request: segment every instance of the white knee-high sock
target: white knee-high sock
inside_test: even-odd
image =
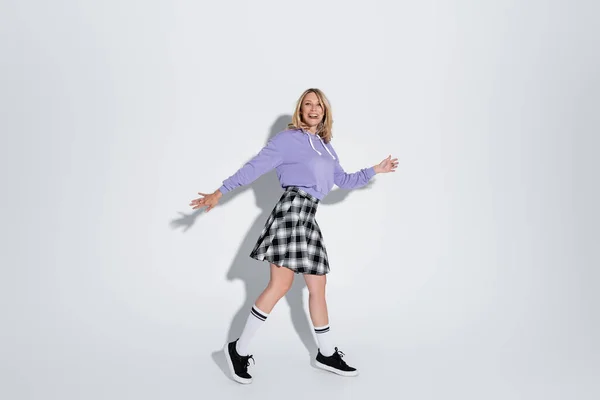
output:
[[[319,346],[319,351],[325,356],[331,356],[335,351],[332,341],[329,324],[321,327],[316,327],[314,328],[317,338]]]
[[[269,314],[262,311],[254,304],[252,308],[243,331],[236,345],[236,350],[240,355],[244,356],[248,355],[248,346],[250,341],[258,329],[266,320]]]

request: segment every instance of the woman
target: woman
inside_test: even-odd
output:
[[[235,173],[224,181],[222,186],[211,194],[198,193],[203,197],[193,200],[190,205],[195,209],[206,206],[206,213],[216,206],[221,197],[235,188],[249,184],[270,170],[275,169],[284,192],[267,220],[250,257],[270,263],[270,281],[265,289],[255,301],[240,337],[225,345],[224,351],[233,379],[241,383],[252,383],[252,378],[247,370],[250,358],[248,347],[251,339],[258,329],[265,321],[276,304],[291,287],[295,274],[303,274],[309,293],[309,311],[319,345],[315,363],[317,367],[345,376],[354,376],[359,373],[356,369],[347,365],[342,359],[343,353],[334,347],[330,332],[325,292],[326,276],[330,269],[323,238],[315,217],[318,204],[327,195],[334,185],[346,189],[354,189],[366,185],[375,174],[395,171],[398,161],[389,156],[377,165],[352,173],[346,173],[341,166],[337,154],[331,144],[332,132],[332,118],[330,105],[324,94],[318,89],[308,89],[300,97],[288,129],[275,135],[259,153]]]

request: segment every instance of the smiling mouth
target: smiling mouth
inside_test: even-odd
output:
[[[309,118],[315,119],[318,118],[318,115],[314,114],[309,114]]]

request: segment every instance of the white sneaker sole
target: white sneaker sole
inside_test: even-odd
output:
[[[252,383],[252,379],[248,379],[237,376],[233,367],[233,364],[229,354],[228,347],[228,343],[226,343],[224,347],[225,359],[226,357],[227,362],[232,378],[236,381],[243,384],[248,384]]]
[[[331,367],[321,363],[317,361],[315,361],[315,365],[316,367],[336,374],[349,377],[356,376],[358,375],[358,370],[352,371],[342,371]]]

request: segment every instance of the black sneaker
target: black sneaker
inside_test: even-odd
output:
[[[224,349],[225,357],[227,361],[230,371],[234,380],[240,383],[247,384],[252,383],[252,377],[247,371],[248,366],[250,365],[249,360],[250,359],[254,360],[252,355],[244,356],[239,355],[236,349],[236,344],[239,339],[236,340],[225,345]]]
[[[354,376],[358,375],[358,371],[354,368],[347,365],[345,361],[341,360],[344,354],[335,347],[335,352],[330,356],[326,357],[322,355],[319,349],[316,359],[316,363],[315,363],[317,367],[343,376]]]

